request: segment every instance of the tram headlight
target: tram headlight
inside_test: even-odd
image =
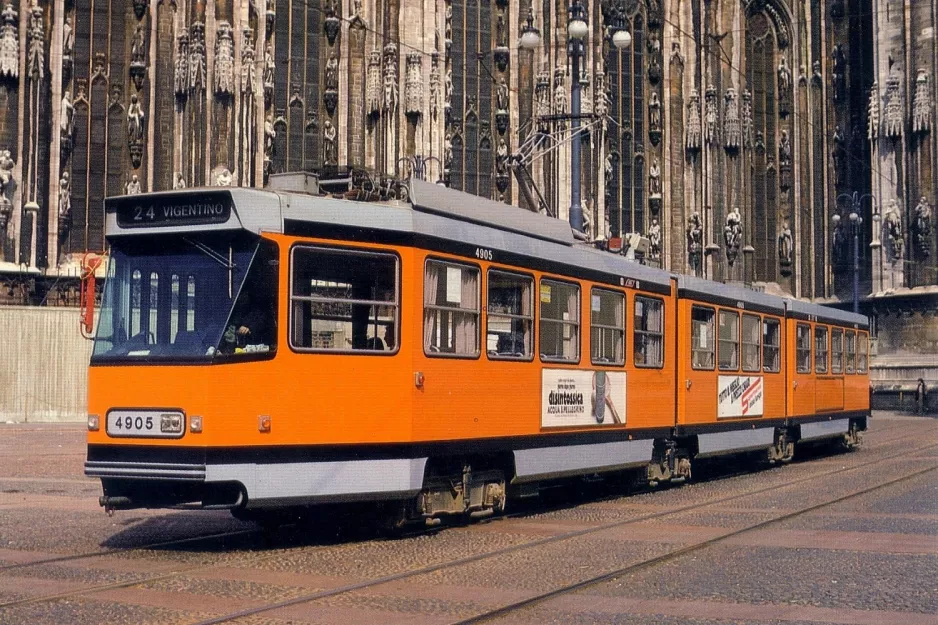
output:
[[[99,415],[89,414],[87,418],[87,426],[89,431],[98,431],[100,428],[100,419]]]
[[[190,432],[195,433],[202,433],[203,421],[202,416],[191,416],[190,419]]]
[[[160,419],[161,431],[162,433],[173,434],[181,434],[183,429],[183,419],[181,414],[163,414]]]

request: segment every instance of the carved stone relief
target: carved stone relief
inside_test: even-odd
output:
[[[252,29],[246,28],[243,33],[241,52],[241,69],[240,86],[242,94],[254,94],[256,76],[255,59],[255,52]]]
[[[744,89],[741,98],[741,124],[742,144],[745,149],[751,149],[753,146],[753,130],[752,107],[752,94],[748,89]]]
[[[365,105],[366,114],[375,116],[380,114],[381,106],[382,81],[381,62],[381,53],[376,49],[369,53],[367,72]]]
[[[836,102],[841,102],[845,99],[846,91],[846,81],[847,59],[842,47],[840,44],[834,44],[831,55],[832,69],[832,77],[833,99]]]
[[[74,107],[71,101],[70,93],[67,89],[63,95],[61,103],[60,120],[60,148],[63,159],[71,151],[74,126]]]
[[[71,189],[70,184],[69,171],[63,172],[59,183],[57,212],[60,236],[64,235],[67,231],[71,224]]]
[[[326,63],[325,68],[324,91],[323,98],[326,109],[330,115],[334,114],[338,103],[339,95],[339,61],[336,53],[334,50]]]
[[[188,34],[183,33],[178,36],[174,66],[174,90],[177,97],[184,98],[187,96],[189,87],[188,78],[188,71],[189,41]]]
[[[779,186],[782,191],[787,191],[791,188],[792,182],[792,148],[788,130],[782,130],[779,142]]]
[[[657,218],[653,218],[652,222],[647,234],[649,241],[649,255],[652,260],[659,260],[661,255],[661,227]]]
[[[330,119],[326,119],[323,126],[323,164],[329,166],[333,166],[337,164],[337,151],[338,147],[337,142],[338,131]]]
[[[790,275],[791,271],[793,252],[793,237],[788,222],[785,221],[777,238],[777,242],[780,272],[784,275]]]
[[[923,69],[919,69],[916,81],[916,88],[913,105],[912,118],[912,131],[918,133],[925,133],[929,132],[931,124],[932,108],[932,94],[929,86],[928,73]]]
[[[783,118],[787,117],[791,110],[793,89],[792,74],[786,63],[784,55],[782,54],[777,72],[778,80],[779,115]]]
[[[130,181],[126,183],[125,188],[125,195],[131,195],[140,194],[142,191],[141,184],[137,175],[133,174],[131,177]]]
[[[431,65],[429,81],[429,96],[430,100],[429,104],[430,114],[432,119],[437,119],[439,111],[439,104],[441,96],[441,80],[439,58],[439,52],[433,52],[431,56]]]
[[[399,103],[398,70],[398,58],[397,47],[395,43],[391,42],[386,45],[384,49],[384,93],[383,110],[387,112],[392,118],[396,111]]]
[[[19,75],[19,17],[12,0],[7,0],[0,12],[0,78],[9,78],[16,79]]]
[[[662,120],[661,103],[658,95],[656,91],[652,90],[649,100],[648,107],[649,131],[649,138],[654,145],[657,145],[661,138],[662,126]]]
[[[737,92],[734,87],[729,87],[724,96],[724,147],[728,152],[733,152],[739,149],[741,142],[741,126],[739,114],[739,104]]]
[[[138,91],[142,88],[144,79],[146,75],[147,62],[146,57],[147,48],[146,43],[146,36],[143,24],[137,24],[134,31],[131,44],[131,60],[129,66],[129,76]]]
[[[218,25],[216,37],[215,50],[214,87],[216,95],[223,96],[232,96],[234,92],[234,46],[232,30],[230,24],[226,21],[221,21]]]
[[[868,126],[867,130],[868,140],[875,141],[879,138],[880,128],[880,95],[878,87],[878,83],[874,81],[871,87],[870,91],[868,107]]]
[[[188,84],[190,92],[198,94],[204,91],[206,82],[206,69],[205,36],[204,24],[200,22],[194,22],[190,28],[189,51],[189,59],[188,63],[189,77]]]
[[[692,89],[687,106],[688,110],[686,132],[686,139],[685,144],[688,151],[696,151],[701,148],[702,136],[701,119],[699,95],[696,89]]]
[[[404,113],[413,116],[422,114],[423,108],[423,89],[422,54],[415,52],[407,54],[406,61],[405,78]]]
[[[898,66],[890,56],[889,60],[890,68],[886,86],[885,123],[883,131],[884,136],[888,138],[897,138],[901,137],[904,114],[903,113],[903,104],[901,94],[901,75]]]
[[[705,137],[707,145],[713,145],[717,140],[717,126],[719,118],[719,112],[718,97],[716,89],[713,85],[709,85],[706,91]]]
[[[45,59],[44,55],[45,33],[45,29],[43,13],[42,9],[35,0],[33,0],[30,9],[30,15],[28,33],[28,50],[27,75],[34,80],[38,80],[44,78],[44,71]]]
[[[699,213],[695,211],[688,221],[686,232],[688,256],[688,261],[695,274],[699,275],[702,266],[703,238],[703,230],[701,220]]]
[[[915,210],[915,216],[913,224],[914,228],[914,239],[917,250],[922,258],[928,258],[930,255],[932,228],[931,219],[931,208],[926,197],[922,197]]]
[[[127,124],[128,146],[132,162],[134,169],[138,169],[141,165],[144,149],[145,115],[142,107],[136,94],[133,94],[127,112]]]
[[[900,261],[903,257],[904,238],[902,228],[902,222],[896,199],[890,200],[890,202],[883,219],[883,238],[888,242],[888,250],[889,256],[892,261]]]

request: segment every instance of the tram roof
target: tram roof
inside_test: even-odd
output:
[[[689,297],[700,301],[745,309],[760,312],[783,315],[785,311],[785,299],[738,286],[711,281],[687,275],[677,275],[679,294],[683,297]]]
[[[869,320],[867,316],[831,307],[798,300],[788,300],[788,307],[792,318],[806,319],[815,318],[819,321],[841,325],[855,326],[863,328],[869,328]]]

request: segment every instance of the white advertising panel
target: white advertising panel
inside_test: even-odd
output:
[[[626,424],[626,373],[622,372],[558,369],[542,369],[542,427],[598,426],[621,425]]]
[[[748,376],[720,375],[718,383],[718,418],[741,417],[763,416],[763,395],[764,391],[763,376]]]

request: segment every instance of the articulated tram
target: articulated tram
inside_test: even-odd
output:
[[[803,442],[838,440],[856,446],[869,418],[867,318],[854,314],[658,270],[579,244],[564,222],[413,179],[408,202],[363,203],[280,189],[205,188],[111,198],[105,202],[109,263],[89,374],[87,475],[102,479],[106,509],[157,507],[227,508],[244,519],[282,508],[356,502],[391,502],[406,521],[432,520],[450,514],[485,515],[501,511],[511,497],[531,494],[553,480],[631,470],[653,483],[686,480],[698,458],[754,451],[773,461],[788,461]]]

